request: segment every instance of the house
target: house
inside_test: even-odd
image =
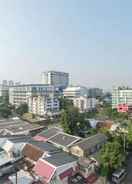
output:
[[[45,127],[37,125],[33,125],[25,121],[18,119],[4,119],[0,120],[0,136],[9,135],[15,136],[16,135],[24,135],[35,134],[43,130]]]
[[[109,129],[109,131],[114,123],[113,121],[109,120],[105,120],[103,121],[99,121],[96,126],[97,129],[104,128]]]
[[[40,181],[47,184],[51,184],[53,182],[56,184],[64,184],[68,183],[68,178],[73,175],[76,170],[77,166],[77,157],[74,156],[62,151],[62,152],[57,153],[49,156],[48,157],[39,159],[36,164],[33,170],[37,177],[39,177]]]
[[[22,151],[22,154],[25,158],[27,162],[28,160],[28,164],[30,161],[30,167],[31,165],[34,166],[35,164],[39,159],[40,158],[43,156],[43,157],[48,155],[51,154],[55,153],[60,152],[60,150],[50,143],[47,142],[37,141],[31,139],[24,147]]]
[[[82,140],[83,141],[81,141],[74,145],[70,148],[70,152],[74,155],[78,156],[79,157],[87,157],[97,152],[98,152],[98,151],[101,147],[101,146],[105,144],[107,140],[107,137],[103,134],[99,133],[95,135]]]
[[[44,141],[44,142],[51,138],[52,137],[56,135],[60,132],[62,132],[61,129],[54,127],[46,130],[45,130],[38,134],[34,137],[32,138],[35,140],[40,141]]]
[[[74,136],[61,132],[62,133],[58,133],[58,134],[54,136],[49,139],[48,138],[48,142],[49,142],[58,147],[64,149],[62,150],[67,151],[69,147],[70,147],[79,141],[81,138],[79,137]]]

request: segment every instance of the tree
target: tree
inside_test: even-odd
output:
[[[25,102],[24,104],[22,104],[16,109],[16,113],[20,115],[21,116],[25,113],[29,112],[28,111],[28,106]]]
[[[127,139],[129,147],[132,147],[132,124],[129,124],[128,129]]]
[[[79,113],[78,109],[74,107],[70,107],[67,109],[62,111],[61,117],[60,120],[61,125],[66,133],[78,135],[81,129],[82,131],[85,127],[86,129],[86,127],[88,123],[86,123],[85,118],[83,114]]]
[[[69,108],[69,107],[73,107],[73,105],[72,101],[63,97],[62,97],[59,99],[60,103],[60,110],[65,110]]]
[[[125,157],[122,146],[119,142],[115,141],[114,142],[110,142],[104,145],[100,152],[99,157],[101,164],[102,168],[104,168],[110,172],[117,169],[117,168],[121,167],[124,161],[125,161]]]
[[[10,108],[6,106],[0,106],[0,116],[4,118],[8,118],[11,114],[12,113]]]

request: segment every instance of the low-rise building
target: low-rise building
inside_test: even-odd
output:
[[[43,158],[39,159],[34,168],[34,173],[40,178],[40,182],[41,181],[48,184],[56,183],[57,184],[62,184],[66,183],[67,184],[68,182],[69,177],[73,175],[73,174],[76,170],[77,166],[77,158],[64,152],[60,152],[52,155],[50,155],[46,158]]]
[[[106,143],[107,139],[107,137],[103,134],[102,134],[99,133],[95,135],[82,140],[82,141],[79,142],[74,145],[70,148],[70,152],[74,155],[78,156],[79,157],[88,157],[98,152],[101,147]]]

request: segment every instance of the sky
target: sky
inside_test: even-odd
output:
[[[99,87],[109,89],[116,85],[127,85],[132,86],[132,10],[131,12],[132,2],[131,0],[83,0],[0,0],[0,82],[4,79],[17,81],[21,81],[23,83],[37,83],[41,82],[41,72],[49,70],[56,70],[68,72],[70,73],[70,84],[80,85],[84,85],[88,87]]]

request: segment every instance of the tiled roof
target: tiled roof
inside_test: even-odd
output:
[[[48,141],[59,146],[66,147],[68,147],[74,144],[75,143],[81,139],[79,137],[71,136],[73,135],[66,134],[62,132],[63,133],[59,133],[55,136],[49,139]]]
[[[34,161],[36,161],[42,156],[44,152],[38,148],[33,146],[30,144],[26,144],[22,151],[23,156],[24,156]]]
[[[36,164],[34,168],[35,173],[41,178],[43,178],[41,179],[47,183],[49,183],[51,180],[55,172],[56,168],[45,161],[40,159]]]

